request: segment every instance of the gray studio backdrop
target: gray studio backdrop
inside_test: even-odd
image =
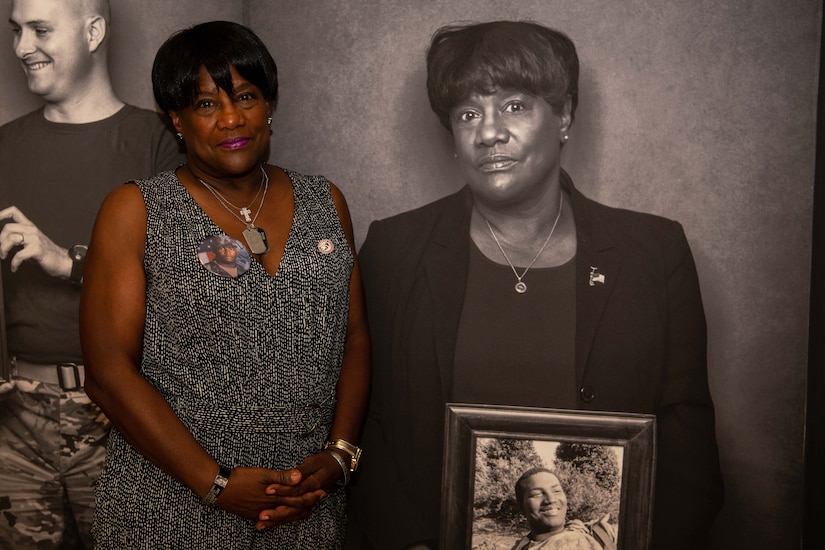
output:
[[[425,94],[424,52],[433,30],[446,23],[500,19],[531,19],[566,31],[578,46],[582,64],[580,105],[563,163],[581,190],[604,203],[660,214],[682,222],[696,257],[708,319],[710,384],[717,408],[717,430],[726,485],[726,503],[714,535],[714,548],[798,548],[801,530],[807,335],[816,107],[821,0],[631,0],[615,1],[579,0],[420,0],[217,1],[211,0],[141,1],[113,0],[113,46],[111,62],[116,89],[125,101],[153,108],[149,72],[155,50],[172,30],[205,20],[226,18],[247,24],[262,36],[279,64],[282,89],[274,126],[271,162],[309,173],[324,173],[344,190],[352,210],[358,243],[363,242],[369,222],[428,202],[460,187],[448,137],[429,110]],[[27,94],[21,72],[11,51],[8,27],[0,31],[0,124],[38,105]],[[4,18],[11,1],[2,0]]]

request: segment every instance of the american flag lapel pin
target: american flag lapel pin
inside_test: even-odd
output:
[[[598,273],[598,269],[595,265],[590,267],[591,270],[589,276],[589,286],[595,286],[595,283],[605,284],[605,278],[604,274]]]

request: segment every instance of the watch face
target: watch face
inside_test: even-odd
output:
[[[88,247],[84,245],[75,245],[71,247],[69,252],[72,259],[78,261],[84,259],[87,251]]]

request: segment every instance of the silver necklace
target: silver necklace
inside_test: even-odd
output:
[[[261,192],[265,188],[265,183],[264,179],[267,177],[264,171],[262,179],[256,194],[247,206],[243,207],[240,207],[229,201],[226,197],[219,193],[215,187],[199,179],[199,181],[211,191],[213,195],[217,194],[216,199],[219,195],[219,200],[237,210],[244,218],[246,223],[253,223],[253,221],[250,217],[251,212],[250,208],[257,200]]]
[[[257,193],[248,206],[240,208],[232,203],[215,188],[199,178],[195,177],[201,184],[205,186],[224,208],[237,219],[246,226],[243,235],[251,252],[255,254],[262,254],[268,252],[269,248],[265,231],[261,228],[255,227],[254,223],[257,219],[262,209],[268,189],[268,184],[269,178],[262,164],[261,166],[262,180]],[[254,217],[250,217],[251,211],[248,207],[252,206],[261,192],[263,188],[263,192],[261,199]],[[239,211],[239,215],[235,213],[230,206]]]
[[[498,247],[517,279],[517,283],[513,286],[516,292],[522,294],[527,291],[527,286],[522,279],[538,259],[548,245],[560,218],[562,212],[563,200],[563,194],[560,195],[560,203],[558,212],[551,230],[542,246],[531,262],[527,266],[520,276],[504,250],[489,221],[482,215],[485,222]]]

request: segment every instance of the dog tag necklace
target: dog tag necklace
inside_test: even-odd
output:
[[[257,193],[248,206],[243,207],[239,207],[233,204],[212,186],[199,178],[195,178],[207,188],[223,207],[242,223],[246,226],[243,235],[250,251],[255,254],[263,254],[268,252],[269,248],[265,230],[254,225],[262,209],[268,189],[268,175],[261,164],[262,177],[262,181]],[[254,217],[250,217],[251,212],[250,208],[261,193],[261,189],[263,189],[261,199]],[[238,210],[239,214],[235,213],[232,209]]]
[[[527,286],[522,279],[544,251],[550,241],[561,215],[563,203],[563,194],[560,194],[560,203],[558,212],[551,230],[544,243],[533,259],[519,276],[516,269],[505,252],[489,221],[482,215],[485,222],[499,249],[510,267],[517,278],[517,283],[513,286],[516,292],[523,295],[527,290]]]

